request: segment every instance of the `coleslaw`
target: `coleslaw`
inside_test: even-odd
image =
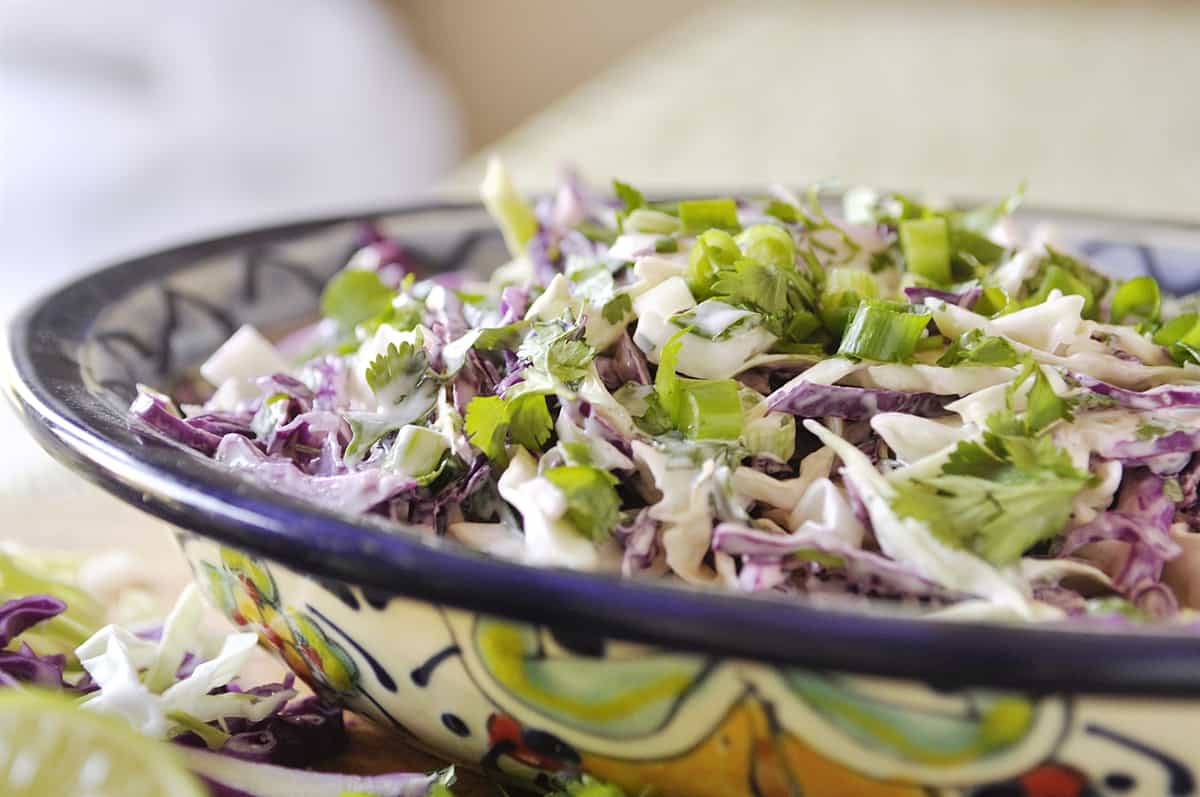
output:
[[[420,275],[409,268],[404,245],[366,227],[361,247],[323,290],[320,321],[276,344],[245,326],[200,368],[213,393],[204,405],[181,405],[145,387],[130,410],[142,423],[269,487],[343,513],[377,515],[530,565],[616,572],[754,592],[832,596],[853,602],[897,604],[945,618],[1189,620],[1200,596],[1191,574],[1200,510],[1200,315],[1162,293],[1151,276],[1116,282],[1040,235],[1026,237],[1012,218],[1023,191],[994,204],[965,210],[927,205],[905,195],[856,188],[834,214],[811,192],[656,202],[619,180],[606,196],[570,177],[555,195],[532,205],[516,189],[502,164],[493,160],[481,190],[512,257],[486,280],[460,273]]]

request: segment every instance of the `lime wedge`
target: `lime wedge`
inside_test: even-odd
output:
[[[119,719],[81,709],[76,702],[61,694],[31,691],[3,690],[0,694],[0,794],[10,797],[204,797],[208,793],[184,766],[171,745],[145,737]]]

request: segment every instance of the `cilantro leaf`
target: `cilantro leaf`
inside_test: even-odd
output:
[[[1076,470],[1067,454],[1057,448],[1050,437],[1029,438],[987,431],[981,441],[960,442],[938,476],[899,482],[891,505],[897,513],[922,520],[943,543],[969,550],[997,565],[1010,564],[1035,543],[1058,535],[1070,517],[1073,497],[1090,482],[1089,474]]]
[[[604,304],[602,311],[602,315],[605,321],[611,324],[620,324],[633,310],[632,299],[628,293],[620,293]]]
[[[1016,366],[1020,360],[1016,350],[1006,338],[998,336],[984,336],[980,330],[972,329],[964,333],[951,343],[944,354],[937,361],[937,366],[948,367],[963,365],[986,366]]]
[[[546,367],[551,376],[564,383],[575,383],[584,378],[588,371],[588,367],[595,355],[595,351],[582,341],[561,339],[551,344],[546,353]]]
[[[465,419],[465,430],[471,444],[480,449],[488,458],[502,467],[507,465],[508,459],[505,447],[508,430],[508,414],[507,405],[504,399],[496,396],[476,396],[467,405]]]
[[[529,327],[529,321],[519,320],[505,326],[481,329],[473,344],[473,348],[488,351],[502,348],[511,350],[518,344],[520,337]]]
[[[393,343],[370,363],[365,373],[366,382],[373,392],[382,399],[384,393],[400,398],[408,394],[425,373],[427,365],[427,358],[423,347],[418,347],[406,341],[399,344]]]
[[[796,223],[799,218],[799,210],[792,204],[772,199],[767,205],[763,213],[786,223]]]
[[[614,393],[614,397],[630,414],[641,431],[650,436],[656,436],[667,432],[674,428],[674,423],[654,386],[628,382]]]
[[[549,438],[553,427],[553,420],[550,414],[545,395],[530,392],[521,394],[506,402],[510,436],[513,442],[534,451],[539,450]]]
[[[558,322],[538,323],[522,343],[517,352],[518,357],[529,360],[533,368],[555,381],[569,385],[574,385],[586,376],[596,352],[584,342],[573,337],[580,330],[576,327],[567,327]]]
[[[1056,421],[1061,420],[1071,421],[1073,417],[1069,402],[1055,393],[1040,365],[1031,357],[1027,357],[1022,370],[1006,389],[1006,397],[1010,406],[1017,391],[1032,377],[1033,382],[1026,399],[1027,409],[1023,415],[1024,431],[1025,435],[1036,435]]]
[[[629,211],[646,206],[646,201],[643,193],[629,184],[621,181],[614,179],[612,183],[614,192],[622,203],[624,211]]]
[[[1111,280],[1093,269],[1085,263],[1065,253],[1046,246],[1047,256],[1040,260],[1036,269],[1021,285],[1021,294],[1027,297],[1023,303],[1027,306],[1044,302],[1051,290],[1057,288],[1065,294],[1082,295],[1085,301],[1083,312],[1085,318],[1096,318],[1098,302],[1106,294],[1111,284]]]
[[[622,204],[622,208],[615,213],[616,217],[618,232],[623,232],[626,219],[635,210],[646,206],[645,196],[640,191],[628,184],[614,179],[612,184],[614,192]]]
[[[357,269],[348,269],[340,272],[327,283],[321,296],[320,309],[323,317],[335,319],[344,331],[351,331],[359,324],[388,312],[397,293],[386,285],[375,272]]]
[[[597,542],[605,540],[620,521],[620,499],[615,489],[618,480],[608,471],[586,465],[567,465],[547,470],[541,475],[563,492],[567,505],[565,517],[578,533]]]
[[[509,462],[505,444],[510,440],[536,452],[540,450],[550,437],[553,426],[545,395],[535,392],[526,392],[509,399],[492,396],[477,396],[470,401],[466,409],[465,428],[469,441],[478,448],[491,460],[503,468]]]
[[[769,315],[778,315],[788,308],[788,290],[790,279],[785,269],[748,258],[742,258],[735,262],[733,271],[721,272],[712,287],[713,294],[732,304],[749,304]]]

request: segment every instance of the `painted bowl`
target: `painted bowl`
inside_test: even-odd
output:
[[[166,251],[104,269],[55,292],[27,309],[9,329],[9,396],[41,444],[81,474],[167,522],[210,600],[240,626],[253,629],[294,671],[319,691],[456,761],[508,778],[537,782],[581,770],[666,797],[954,795],[1193,795],[1200,765],[1200,636],[939,623],[881,612],[853,612],[796,600],[754,598],[595,574],[531,568],[491,558],[412,531],[324,511],[257,486],[131,423],[125,414],[138,382],[161,386],[207,356],[243,321],[281,332],[312,315],[322,283],[343,263],[357,236],[353,219],[332,219],[256,231]],[[1122,276],[1150,271],[1170,291],[1200,288],[1200,227],[1053,213],[1025,213],[1057,224],[1062,240]],[[477,205],[436,204],[373,215],[428,270],[493,267],[504,259],[501,241]]]

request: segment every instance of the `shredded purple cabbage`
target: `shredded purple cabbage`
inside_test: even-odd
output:
[[[1163,565],[1183,553],[1180,545],[1171,537],[1170,528],[1175,516],[1175,504],[1163,491],[1163,479],[1149,472],[1143,471],[1127,477],[1121,489],[1115,509],[1102,513],[1092,520],[1069,531],[1060,551],[1060,556],[1072,556],[1089,544],[1112,541],[1122,543],[1127,547],[1124,557],[1117,559],[1117,570],[1110,574],[1117,589],[1142,609],[1138,598],[1152,603],[1157,612],[1169,604],[1175,605],[1173,593],[1161,582]]]
[[[46,595],[33,595],[8,601],[0,605],[0,686],[29,685],[50,688],[62,688],[66,686],[63,677],[66,661],[63,655],[39,655],[25,642],[16,651],[6,650],[21,634],[54,617],[66,610],[66,603],[52,596]]]
[[[741,556],[744,565],[738,583],[745,589],[754,591],[777,586],[790,578],[793,572],[827,578],[834,576],[844,580],[849,592],[868,594],[878,597],[910,597],[923,596],[948,602],[962,597],[949,592],[897,562],[882,555],[823,535],[808,533],[778,534],[735,523],[719,523],[714,530],[712,546],[713,550]]]
[[[850,420],[867,420],[880,412],[901,412],[924,417],[937,417],[950,414],[944,407],[955,398],[928,393],[908,393],[890,390],[820,384],[794,379],[768,396],[767,401],[770,410],[807,418],[835,417]]]
[[[1073,372],[1068,375],[1070,380],[1096,394],[1112,401],[1115,405],[1128,409],[1147,411],[1184,407],[1200,407],[1200,387],[1189,387],[1173,385],[1167,385],[1145,391],[1135,391],[1113,385],[1086,374]]]
[[[147,392],[141,392],[130,408],[131,414],[169,438],[210,456],[214,454],[221,442],[222,437],[204,429],[193,425],[176,414],[164,399]]]
[[[220,443],[214,455],[214,460],[232,469],[250,472],[262,483],[283,493],[307,500],[337,511],[352,514],[362,514],[387,501],[416,487],[416,482],[409,478],[388,473],[376,467],[337,475],[314,476],[304,472],[289,460],[270,458],[247,440],[239,436],[227,436]]]
[[[1134,439],[1117,441],[1100,449],[1095,453],[1102,459],[1118,460],[1127,465],[1144,465],[1166,455],[1179,454],[1190,454],[1200,450],[1200,428],[1191,430],[1177,430],[1160,436],[1145,440]]]
[[[970,309],[982,294],[982,287],[975,285],[957,292],[927,287],[912,286],[904,288],[903,292],[910,303],[919,305],[924,304],[926,299],[931,298],[938,299],[963,308]]]

